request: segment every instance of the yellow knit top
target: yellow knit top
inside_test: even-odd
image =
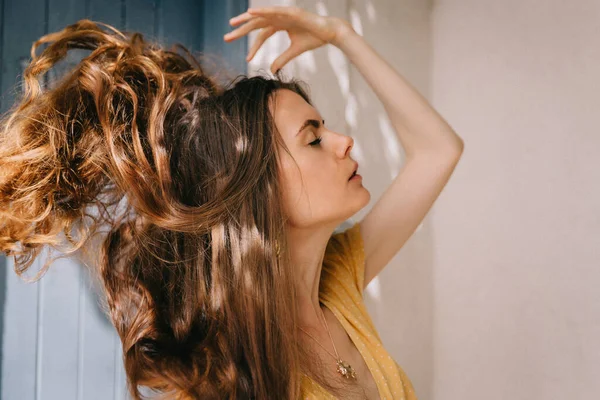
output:
[[[355,345],[365,361],[376,382],[381,400],[417,400],[412,384],[402,369],[391,357],[384,348],[363,301],[363,289],[365,260],[363,243],[359,224],[355,223],[352,227],[342,232],[333,234],[328,243],[324,258],[319,290],[320,301],[335,315]],[[303,399],[336,399],[333,395],[308,377],[303,375]]]

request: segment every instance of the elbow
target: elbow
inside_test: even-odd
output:
[[[457,157],[459,157],[462,155],[464,148],[464,143],[463,139],[454,133],[452,137],[451,143],[446,146],[447,147],[445,151],[448,153]]]
[[[451,143],[446,145],[440,150],[438,150],[438,153],[442,152],[441,153],[452,158],[460,158],[464,150],[464,142],[459,136],[455,136]]]
[[[459,157],[460,156],[461,156],[463,152],[464,148],[464,142],[461,138],[457,136],[457,143],[455,147]]]

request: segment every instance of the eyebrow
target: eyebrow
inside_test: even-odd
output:
[[[309,126],[312,126],[318,129],[321,125],[321,121],[314,119],[307,119],[302,125],[300,129],[298,131],[296,135],[296,136],[300,134],[303,130]],[[323,119],[322,121],[323,125],[325,122]]]

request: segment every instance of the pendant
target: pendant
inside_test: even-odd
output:
[[[354,370],[351,365],[340,359],[338,359],[337,362],[337,372],[341,374],[344,377],[348,379],[351,378],[355,380],[356,380],[356,375]]]

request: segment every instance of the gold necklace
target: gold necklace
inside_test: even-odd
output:
[[[327,322],[324,315],[323,310],[319,307],[321,311],[322,316],[325,322],[325,325],[335,351],[336,355],[334,355],[326,348],[316,339],[310,334],[300,327],[299,328],[310,337],[329,354],[336,359],[337,367],[336,371],[344,377],[344,378],[349,379],[351,378],[357,380],[355,371],[350,364],[344,361],[340,358],[338,353],[334,342],[330,333]]]

